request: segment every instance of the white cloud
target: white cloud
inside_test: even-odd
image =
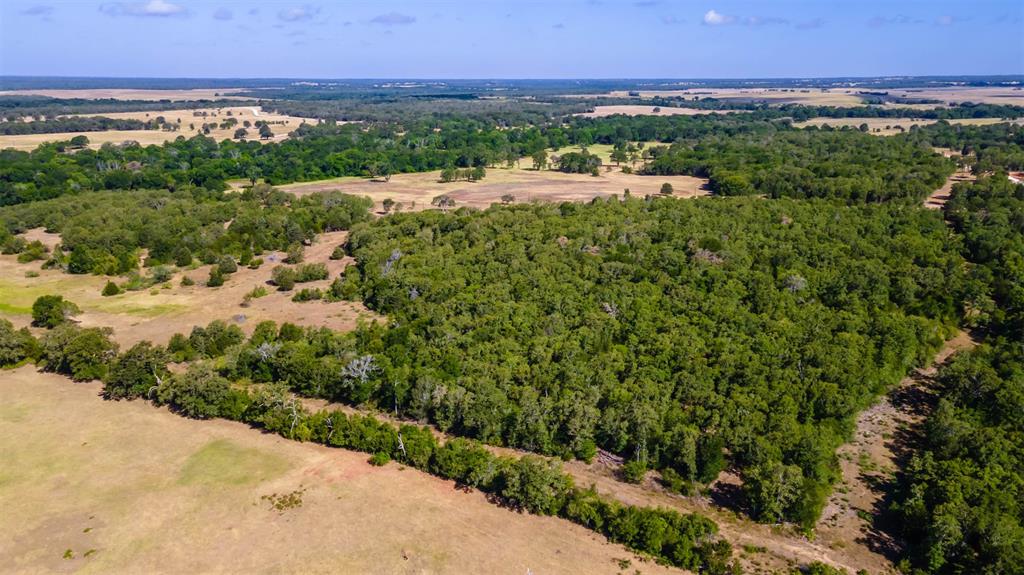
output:
[[[278,14],[279,19],[289,22],[294,22],[312,19],[319,13],[320,9],[314,6],[304,5],[305,6],[282,10]]]
[[[182,16],[187,14],[187,10],[182,6],[163,0],[150,0],[147,2],[121,2],[109,3],[100,5],[100,11],[111,16],[165,17],[178,16]]]
[[[707,11],[704,16],[703,19],[704,24],[714,26],[733,24],[737,19],[733,16],[722,14],[712,9]]]

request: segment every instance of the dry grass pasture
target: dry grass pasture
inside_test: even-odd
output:
[[[30,324],[32,303],[41,295],[59,294],[78,305],[83,312],[75,318],[84,327],[112,327],[115,340],[124,348],[144,339],[164,345],[174,333],[189,333],[193,327],[218,319],[240,326],[248,334],[261,321],[292,322],[300,325],[321,326],[341,331],[352,330],[360,320],[370,321],[380,317],[356,302],[291,302],[293,292],[280,292],[268,284],[272,268],[284,259],[282,252],[263,255],[265,263],[257,271],[240,266],[237,272],[228,276],[223,286],[215,288],[205,287],[211,265],[177,272],[168,283],[144,290],[127,292],[105,298],[101,292],[108,279],[104,276],[66,274],[58,270],[40,270],[40,262],[18,263],[15,256],[0,256],[0,317],[6,317],[18,326]],[[298,284],[296,290],[306,287],[326,288],[351,260],[329,260],[332,250],[344,242],[346,232],[323,233],[305,252],[305,262],[325,262],[330,274],[327,280]],[[45,239],[44,244],[53,245],[59,241],[59,236],[34,230],[26,234],[27,239]],[[266,287],[268,296],[252,299],[249,307],[241,307],[244,296],[258,286]],[[187,275],[196,282],[191,286],[180,286],[181,275]],[[26,277],[29,271],[38,272],[38,277]],[[123,278],[109,278],[121,283]]]
[[[795,122],[794,127],[809,127],[813,126],[820,127],[826,124],[834,128],[839,128],[848,126],[856,128],[865,123],[869,126],[869,133],[876,135],[887,136],[902,133],[897,127],[901,127],[905,130],[909,130],[912,126],[926,126],[937,122],[937,120],[920,118],[832,118],[818,117],[802,122]],[[1007,122],[998,118],[972,118],[970,119],[959,119],[947,120],[950,124],[969,125],[987,125]],[[1020,123],[1015,120],[1011,123]]]
[[[696,96],[702,99],[713,98],[724,100],[763,101],[774,104],[792,103],[809,105],[844,106],[858,106],[863,104],[863,99],[849,91],[840,91],[824,89],[739,88],[698,88],[694,89],[640,90],[638,95],[642,100],[657,97],[676,97],[681,96],[689,98]],[[612,91],[609,95],[615,97],[628,97],[628,91]]]
[[[727,110],[723,111],[707,110],[694,108],[664,107],[658,108],[657,113],[654,106],[632,105],[608,105],[604,106],[595,106],[593,112],[582,113],[577,115],[582,117],[595,118],[605,117],[615,115],[626,115],[630,116],[645,115],[662,115],[666,116],[681,115],[691,116],[692,115],[726,113],[733,112]]]
[[[248,140],[264,142],[287,140],[288,134],[303,123],[316,123],[317,120],[265,112],[258,106],[237,106],[239,107],[207,108],[191,110],[174,110],[83,114],[83,116],[100,116],[118,119],[134,119],[146,121],[162,116],[169,122],[181,124],[178,131],[152,130],[115,130],[84,132],[69,132],[41,134],[0,135],[0,148],[12,148],[30,151],[43,143],[68,140],[79,135],[87,136],[90,148],[97,149],[106,143],[120,144],[126,141],[135,141],[142,145],[159,145],[181,136],[189,138],[200,134],[203,123],[220,123],[229,118],[238,119],[238,126],[222,129],[218,126],[208,136],[218,141],[233,139],[236,130],[243,127],[244,122],[268,121],[274,134],[273,138],[261,140],[255,127],[248,128]],[[207,116],[196,116],[203,113]]]
[[[484,180],[477,182],[465,182],[440,183],[440,171],[409,174],[395,174],[388,182],[356,177],[348,177],[278,186],[283,190],[299,195],[325,191],[339,191],[351,194],[370,197],[379,208],[384,199],[389,198],[403,204],[403,209],[429,209],[432,198],[445,193],[456,201],[456,208],[463,206],[485,208],[500,202],[504,194],[513,194],[517,203],[536,201],[554,202],[571,201],[587,201],[593,198],[623,194],[624,189],[629,188],[634,196],[657,194],[663,182],[672,183],[677,198],[687,198],[707,195],[706,180],[688,176],[672,176],[658,177],[623,174],[620,170],[602,171],[598,177],[582,174],[569,174],[553,171],[538,171],[522,168],[488,170]]]
[[[168,101],[185,101],[226,99],[231,100],[251,100],[252,98],[234,95],[246,89],[240,88],[206,89],[176,89],[172,90],[144,89],[102,88],[104,89],[62,89],[14,90],[0,91],[0,96],[22,96],[33,95],[67,99],[115,99],[119,100]]]
[[[0,504],[0,552],[6,573],[415,573],[419,574],[506,573],[620,573],[619,559],[629,561],[629,573],[681,573],[640,559],[624,548],[567,521],[512,512],[489,503],[481,492],[458,490],[453,483],[393,463],[380,468],[369,465],[365,454],[300,443],[261,433],[235,422],[189,420],[142,402],[110,402],[99,399],[99,383],[77,384],[27,366],[0,372]],[[300,506],[275,511],[263,497],[300,493]]]

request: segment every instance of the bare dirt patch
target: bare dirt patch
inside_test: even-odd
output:
[[[0,372],[0,503],[0,554],[9,573],[72,572],[201,573],[620,573],[618,559],[630,560],[629,573],[681,573],[640,559],[624,548],[607,542],[597,534],[563,520],[516,513],[490,504],[481,492],[457,490],[454,484],[393,463],[380,468],[369,465],[365,454],[286,440],[230,421],[191,421],[141,402],[108,402],[98,398],[99,384],[79,384],[26,367]],[[272,509],[265,498],[299,493],[301,503]]]
[[[205,325],[217,319],[238,325],[249,334],[260,321],[269,320],[348,331],[360,322],[381,318],[357,302],[291,302],[294,291],[280,292],[268,284],[272,268],[282,262],[285,254],[275,252],[263,255],[265,263],[256,271],[240,265],[237,272],[228,276],[223,286],[215,288],[205,287],[211,265],[177,272],[168,283],[148,289],[103,298],[101,291],[109,278],[119,282],[124,279],[89,275],[70,275],[57,270],[41,270],[39,262],[18,264],[14,256],[0,256],[0,317],[6,317],[19,326],[29,325],[32,302],[41,295],[58,294],[75,303],[84,311],[75,318],[83,327],[113,327],[115,339],[124,347],[145,340],[164,345],[174,333],[188,333],[196,325]],[[345,241],[346,231],[321,234],[305,253],[305,262],[325,262],[329,271],[328,279],[296,285],[298,290],[303,287],[326,289],[352,259],[329,260],[332,250]],[[267,288],[267,296],[252,299],[249,307],[240,306],[246,294],[259,286]],[[194,286],[182,286],[179,281],[184,274],[196,281]],[[26,277],[29,271],[38,272],[38,277]]]
[[[919,439],[920,427],[936,399],[932,385],[937,368],[956,352],[972,348],[976,343],[967,332],[961,332],[947,341],[928,367],[915,371],[875,405],[859,414],[854,439],[837,450],[842,477],[824,509],[816,529],[822,544],[835,548],[841,554],[863,565],[875,565],[876,569],[896,572],[891,562],[898,554],[899,542],[872,525],[872,518],[879,516],[886,492],[891,488],[895,472],[908,458],[913,446]]]
[[[587,201],[593,198],[622,194],[627,187],[634,196],[657,195],[663,183],[672,183],[677,198],[688,198],[710,194],[706,180],[688,176],[643,176],[623,173],[619,170],[603,171],[597,176],[513,168],[513,169],[488,169],[486,178],[479,182],[466,182],[440,183],[440,172],[397,174],[388,181],[351,177],[278,186],[283,190],[299,195],[325,191],[339,191],[351,194],[370,197],[379,208],[384,199],[389,198],[403,204],[402,209],[429,209],[431,200],[444,193],[456,201],[456,208],[462,206],[485,208],[495,203],[501,203],[503,194],[513,194],[516,203],[539,201],[553,202],[572,201]]]
[[[941,210],[945,205],[951,196],[953,186],[958,183],[974,181],[976,178],[969,170],[963,169],[958,169],[955,173],[950,176],[942,187],[931,193],[926,199],[924,203],[925,207],[930,209]]]

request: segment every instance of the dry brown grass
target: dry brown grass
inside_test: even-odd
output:
[[[58,294],[77,304],[84,312],[75,318],[84,326],[110,327],[114,329],[114,338],[124,347],[143,340],[164,344],[175,333],[189,333],[194,325],[205,325],[216,319],[239,325],[248,334],[260,321],[267,320],[325,327],[341,331],[352,330],[360,320],[370,321],[379,317],[358,303],[313,301],[300,303],[290,301],[294,292],[280,292],[268,284],[272,268],[284,259],[284,253],[264,254],[265,263],[257,271],[240,266],[237,272],[228,276],[224,285],[216,288],[205,287],[211,265],[176,273],[165,289],[161,286],[104,298],[100,293],[109,278],[101,276],[74,276],[55,270],[39,270],[40,262],[19,265],[14,256],[0,256],[0,317],[6,317],[19,326],[29,325],[31,304],[41,295]],[[330,275],[327,280],[298,284],[296,290],[305,287],[326,288],[351,260],[328,260],[334,248],[344,242],[346,231],[320,234],[315,243],[306,249],[305,262],[326,262]],[[265,287],[269,295],[251,300],[250,307],[240,307],[245,295],[259,285]],[[52,245],[58,241],[57,236],[36,230],[25,235]],[[182,274],[195,280],[194,286],[180,286]],[[28,271],[38,271],[39,277],[25,277]],[[124,278],[111,278],[121,283]]]
[[[937,122],[937,120],[920,118],[828,118],[820,117],[801,122],[794,123],[794,127],[808,127],[813,126],[820,127],[826,124],[832,127],[837,128],[848,126],[856,128],[865,123],[869,126],[869,134],[887,136],[903,133],[896,127],[901,127],[905,130],[909,130],[912,126],[926,126]],[[947,120],[950,124],[971,125],[986,125],[1006,122],[998,118],[975,118],[971,119],[959,119]]]
[[[268,121],[275,137],[261,141],[256,127],[248,127],[248,140],[264,142],[281,141],[287,138],[289,133],[303,123],[316,123],[317,120],[264,112],[259,106],[238,106],[240,107],[208,108],[192,110],[177,110],[86,114],[82,116],[101,116],[119,119],[133,119],[148,121],[162,115],[168,122],[180,124],[178,131],[150,130],[115,130],[88,132],[69,132],[45,134],[0,135],[0,148],[31,150],[43,143],[68,140],[79,135],[87,136],[91,148],[96,149],[106,143],[120,144],[126,141],[135,141],[142,145],[159,145],[182,136],[189,138],[200,134],[203,123],[219,123],[229,118],[236,118],[239,124],[229,129],[214,128],[208,136],[217,140],[234,139],[234,133],[245,122]],[[204,112],[208,115],[204,117],[194,115]],[[190,130],[189,125],[195,126]]]
[[[514,194],[517,203],[536,201],[554,202],[571,201],[587,201],[595,197],[620,196],[627,187],[634,196],[657,194],[663,182],[670,182],[675,190],[675,197],[686,198],[707,195],[706,180],[688,176],[655,177],[626,174],[617,169],[607,172],[603,168],[598,178],[588,175],[515,168],[511,169],[488,169],[486,178],[478,183],[465,182],[441,183],[439,171],[413,174],[397,174],[388,182],[351,177],[313,182],[284,185],[278,188],[300,195],[331,190],[370,197],[380,209],[382,200],[389,198],[402,203],[404,210],[430,209],[431,199],[445,193],[456,200],[456,208],[462,206],[485,208],[500,202],[504,194]]]
[[[428,573],[621,573],[617,559],[629,559],[629,573],[680,573],[637,558],[621,546],[610,544],[597,534],[563,520],[516,513],[490,504],[481,492],[457,490],[454,484],[393,463],[380,468],[369,465],[365,454],[290,441],[231,422],[189,420],[141,402],[108,402],[98,398],[99,384],[79,384],[26,367],[0,372],[0,507],[0,552],[6,573]],[[302,505],[281,511],[271,509],[263,497],[301,491]]]
[[[702,99],[709,97],[724,100],[741,100],[764,101],[777,104],[790,103],[812,105],[843,106],[858,106],[863,104],[863,99],[847,91],[824,90],[818,89],[788,89],[787,90],[773,88],[757,89],[722,88],[716,89],[698,88],[696,89],[664,90],[639,90],[640,98],[669,97],[683,96],[689,98],[696,96]],[[628,91],[614,91],[609,94],[614,97],[628,97]]]
[[[253,98],[232,95],[246,90],[242,88],[225,88],[223,89],[195,89],[173,90],[137,89],[58,89],[16,90],[0,91],[0,96],[13,95],[35,95],[56,98],[107,99],[157,101],[165,100],[174,101],[212,100],[220,99],[239,100],[249,100]]]
[[[662,107],[655,112],[655,107],[638,105],[608,105],[606,106],[595,106],[593,112],[577,114],[579,116],[591,118],[596,118],[605,117],[613,115],[626,115],[630,116],[643,115],[661,115],[665,116],[682,115],[688,115],[686,116],[705,114],[728,113],[732,111],[724,111],[706,110],[694,108]]]

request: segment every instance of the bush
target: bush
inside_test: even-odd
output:
[[[318,288],[303,288],[293,295],[292,300],[294,302],[304,302],[308,301],[319,300],[323,298],[323,292]]]
[[[674,195],[674,189],[671,183],[666,182],[661,185],[660,194],[665,195]]]
[[[156,385],[158,378],[164,379],[168,377],[169,373],[166,366],[170,358],[166,350],[147,341],[136,344],[123,354],[119,356],[112,362],[105,378],[103,396],[108,399],[131,399],[144,396]]]
[[[322,263],[299,264],[295,269],[295,279],[296,283],[302,283],[327,279],[329,275],[326,265]]]
[[[220,273],[225,275],[237,272],[237,265],[235,261],[232,257],[228,256],[223,256],[217,264],[217,268]]]
[[[121,293],[121,291],[117,284],[112,281],[108,281],[102,291],[102,295],[107,297],[117,295]]]
[[[346,256],[346,252],[343,246],[337,246],[332,252],[329,259],[334,260],[338,260],[342,259]]]
[[[166,266],[160,265],[153,268],[150,273],[151,281],[156,284],[167,282],[173,277],[173,270]]]
[[[248,264],[248,269],[257,269],[262,266],[264,262],[262,258],[253,258]]]
[[[221,287],[224,283],[224,276],[219,267],[211,268],[209,279],[206,283],[206,287]]]
[[[108,364],[116,355],[118,347],[110,338],[113,331],[109,328],[80,328],[72,324],[64,323],[54,328],[43,337],[41,344],[41,358],[45,370],[66,375],[77,381],[85,381],[103,378],[107,372]]]
[[[376,452],[370,457],[369,462],[371,465],[378,466],[383,466],[391,461],[390,455],[386,452]]]
[[[195,281],[190,277],[186,275],[183,275],[181,279],[180,284],[181,286],[186,287],[195,285]]]
[[[272,283],[277,286],[280,291],[288,291],[294,288],[296,281],[296,273],[294,269],[284,266],[277,266],[272,270],[271,279]]]
[[[629,483],[638,484],[642,482],[646,474],[647,468],[646,464],[644,462],[636,460],[630,460],[621,467],[620,471],[620,475],[623,480]]]
[[[75,314],[80,313],[80,309],[73,303],[69,301],[64,301],[63,296],[55,295],[45,295],[37,298],[32,307],[32,325],[39,327],[53,328],[65,322]]]
[[[212,367],[204,364],[191,365],[186,372],[172,377],[157,388],[157,398],[160,403],[168,405],[175,411],[187,417],[199,419],[206,419],[219,416],[231,402],[232,396],[229,382],[217,374]]]
[[[27,359],[33,358],[39,354],[39,345],[26,327],[16,331],[11,321],[0,318],[0,367],[15,365]]]
[[[304,247],[300,244],[296,243],[289,246],[286,253],[285,263],[296,264],[303,262]]]

